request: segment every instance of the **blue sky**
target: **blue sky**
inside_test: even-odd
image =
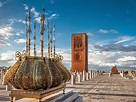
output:
[[[83,32],[87,34],[89,39],[88,40],[88,68],[98,70],[110,70],[112,66],[117,65],[119,69],[136,69],[136,0],[0,0],[0,66],[8,66],[12,65],[15,61],[14,56],[15,51],[21,51],[25,49],[25,26],[24,22],[26,15],[29,9],[31,12],[31,27],[33,31],[33,22],[35,19],[37,22],[37,37],[38,37],[39,33],[39,19],[43,4],[44,4],[45,8],[45,14],[46,18],[50,19],[50,25],[52,26],[55,21],[56,25],[56,34],[57,38],[56,39],[57,53],[62,54],[64,57],[63,63],[70,69],[71,67],[71,35],[74,33],[79,33]],[[47,47],[47,28],[45,34],[45,51]],[[39,42],[39,37],[37,40],[37,49],[41,48],[40,47]],[[32,43],[31,50],[33,50],[33,40],[30,42]],[[33,33],[32,31],[31,37],[32,39]]]

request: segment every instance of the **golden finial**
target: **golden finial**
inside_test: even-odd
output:
[[[43,14],[45,10],[44,3],[42,8]]]

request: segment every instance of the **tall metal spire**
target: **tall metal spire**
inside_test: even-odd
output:
[[[51,45],[50,52],[50,56],[52,59],[52,28],[50,28],[50,47]]]
[[[27,22],[27,15],[26,17],[26,21],[25,19],[26,27],[26,56],[28,53],[28,35],[27,31],[28,27]]]
[[[42,10],[41,17],[41,33],[40,31],[41,37],[41,57],[43,57],[44,47],[44,29],[45,31],[44,24],[44,19],[45,21],[44,13],[44,9],[45,11],[44,7]]]
[[[48,58],[50,58],[50,32],[49,23],[49,19],[47,19],[47,23],[48,33]]]
[[[54,32],[54,39],[53,37],[54,45],[54,55],[53,53],[55,59],[56,50],[55,46],[56,48],[55,44],[56,40],[56,24],[54,22],[54,30],[53,28]]]
[[[34,57],[36,57],[36,20],[34,23],[34,38],[33,36],[34,42]]]
[[[28,27],[27,31],[28,35],[28,54],[26,55],[30,56],[30,44],[31,46],[30,41],[30,33],[32,32],[30,26],[30,18],[31,20],[30,13],[30,9],[28,12]]]

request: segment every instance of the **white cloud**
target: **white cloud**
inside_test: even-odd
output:
[[[39,24],[40,22],[41,17],[37,17],[36,19],[35,17],[35,22],[36,20]]]
[[[14,29],[12,28],[11,24],[7,24],[6,26],[2,27],[0,27],[0,47],[4,46],[8,46],[6,45],[10,46],[11,45],[8,41],[10,37],[14,35],[13,33]]]
[[[2,7],[5,3],[6,5],[7,1],[5,2],[1,2],[0,0],[0,7]]]
[[[60,16],[58,15],[60,14],[55,13],[53,13],[48,19],[52,20],[50,19],[55,19]]]
[[[101,29],[100,28],[99,33],[110,33],[108,32],[110,31]]]
[[[53,4],[55,3],[55,0],[50,0],[50,3]]]
[[[121,43],[134,40],[135,38],[135,37],[123,36],[117,39],[118,40],[115,44]]]
[[[122,61],[120,62],[129,61],[135,60],[136,62],[136,57],[132,56],[123,56],[123,57],[118,59],[117,61]]]
[[[27,10],[29,9],[27,5],[25,4],[22,5],[26,8],[24,9]]]
[[[25,24],[26,23],[25,20],[12,18],[13,19],[8,19],[8,22],[10,22],[9,26],[10,24],[10,26],[14,23],[19,23],[17,22]]]
[[[18,36],[22,34],[24,34],[24,32],[22,31],[18,31],[20,32],[16,32],[17,37]]]
[[[0,29],[0,47],[4,46],[8,46],[6,45],[10,46],[12,44],[8,43],[11,42],[10,39],[10,37],[17,35],[18,36],[22,34],[24,34],[24,32],[20,30],[18,31],[12,27],[12,24],[18,21],[14,19],[8,19],[10,20],[6,20],[9,22],[10,22],[10,23],[4,26],[1,26]]]
[[[129,52],[114,52],[110,51],[106,52],[107,51],[102,52],[98,51],[92,47],[94,46],[89,44],[88,51],[88,66],[89,70],[98,70],[96,69],[101,70],[111,70],[111,69],[114,65],[118,65],[116,66],[120,69],[118,70],[121,70],[121,68],[130,68],[135,65],[136,65],[136,53],[135,51]],[[63,55],[64,59],[63,58],[63,63],[69,70],[71,67],[71,49],[57,49],[57,52],[62,55]]]
[[[19,22],[25,24],[27,22],[25,20],[19,19],[20,20],[16,20],[16,22]]]
[[[13,59],[13,57],[15,53],[16,52],[13,53],[12,51],[8,51],[8,52],[1,53],[0,61],[1,60],[9,60]]]
[[[94,36],[94,34],[90,32],[88,32],[87,35],[90,36]]]
[[[25,43],[27,41],[24,39],[17,39],[13,41],[16,43]]]
[[[39,16],[39,12],[36,11],[34,7],[32,7],[31,11],[34,15],[35,18]]]
[[[128,68],[128,69],[132,67],[135,67],[136,63],[135,60],[136,62],[136,53],[135,51],[131,52],[116,52],[108,51],[110,52],[105,52],[99,53],[101,52],[97,51],[93,48],[92,49],[93,45],[89,45],[88,52],[88,66],[89,70],[93,70],[91,69],[98,70],[96,69],[101,70],[105,70],[107,67],[107,70],[111,70],[111,68],[115,65],[117,65],[117,67],[120,71],[121,68]],[[69,48],[57,48],[56,51],[56,53],[62,55],[64,57],[63,62],[63,63],[69,70],[71,67],[71,49]],[[9,51],[1,54],[0,62],[3,61],[5,66],[7,63],[7,66],[12,65],[14,63],[14,59],[15,55],[13,54],[16,52]],[[39,56],[40,54],[40,50],[38,50],[37,53]],[[31,51],[32,54],[30,55],[33,55],[33,48]],[[38,46],[37,46],[37,49],[41,48]],[[45,51],[47,50],[46,48]],[[90,48],[91,46],[91,50]]]
[[[109,30],[109,32],[116,34],[120,33],[116,30],[112,29],[113,30]]]
[[[89,59],[90,68],[92,66],[97,66],[96,70],[98,68],[102,69],[100,68],[104,67],[106,68],[107,66],[109,69],[109,70],[115,65],[117,65],[117,67],[122,67],[126,68],[126,67],[130,68],[131,66],[136,64],[135,59],[136,61],[136,56],[132,55],[135,54],[136,54],[136,52],[124,52],[126,53],[122,52],[115,52],[109,51],[111,52],[106,52],[93,54],[93,56],[90,56],[92,54],[90,53],[89,55],[90,57],[88,57]]]
[[[4,38],[2,39],[8,39],[9,37],[13,35],[13,28],[10,26],[4,26],[6,27],[1,27],[0,30],[0,36]]]
[[[3,5],[1,1],[0,3],[0,7],[4,6]]]
[[[0,61],[0,65],[3,66],[10,66],[14,64],[15,62],[15,52],[13,51],[9,51],[7,52],[1,53]]]
[[[10,46],[11,44],[2,39],[0,39],[0,47],[6,46]]]
[[[60,15],[56,13],[52,14],[50,14],[52,15],[45,20],[45,24],[47,24],[47,19],[51,20],[54,19],[55,19]],[[38,18],[38,15],[35,19],[39,24],[40,22],[41,17],[39,16]]]
[[[115,34],[120,33],[116,30],[112,29],[110,30],[101,29],[97,32],[106,34],[109,33],[113,33]]]

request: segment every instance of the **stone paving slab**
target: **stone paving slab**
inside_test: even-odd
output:
[[[105,74],[100,76],[99,76],[89,80],[79,83],[75,84],[77,85],[72,85],[69,83],[67,83],[67,89],[71,89],[76,92],[79,92],[79,95],[82,96],[83,96],[83,102],[136,102],[136,80],[129,80],[122,77],[118,74],[115,74],[110,77],[108,77],[110,76]]]
[[[6,88],[4,85],[0,85],[0,102],[10,102],[9,99],[9,95],[10,91],[6,91],[5,92]]]

